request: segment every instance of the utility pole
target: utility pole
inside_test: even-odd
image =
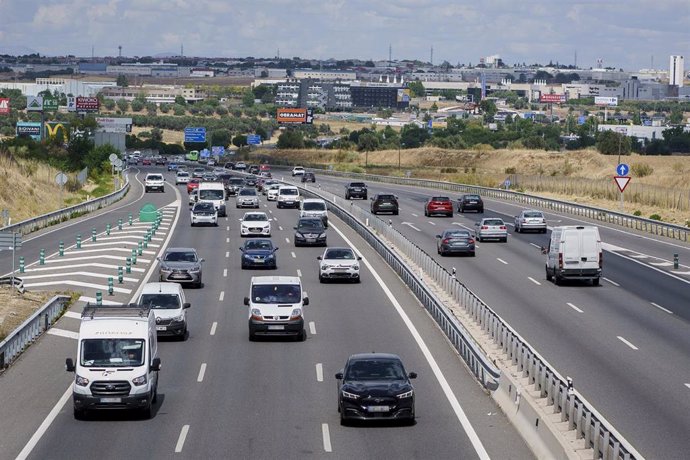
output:
[[[431,45],[430,52],[430,63],[433,68],[433,45]]]
[[[389,67],[393,66],[392,65],[392,44],[389,43]]]

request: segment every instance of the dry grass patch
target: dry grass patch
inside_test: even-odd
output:
[[[4,339],[5,337],[20,325],[38,309],[59,292],[26,292],[23,294],[19,294],[8,286],[0,286],[0,340]]]

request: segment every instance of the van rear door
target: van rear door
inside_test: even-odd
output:
[[[592,227],[586,227],[579,231],[581,244],[581,268],[590,269],[595,269],[599,267],[600,248],[598,231]]]
[[[564,229],[561,238],[561,250],[563,261],[563,269],[575,269],[580,268],[581,258],[581,245],[580,232],[576,229]]]

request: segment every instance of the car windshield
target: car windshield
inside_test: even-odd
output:
[[[393,195],[382,194],[378,196],[378,200],[394,200],[395,198],[395,196]]]
[[[87,367],[134,367],[143,365],[144,361],[144,340],[140,339],[83,339],[81,345],[81,352],[80,361],[82,366]]]
[[[199,191],[199,199],[204,200],[224,200],[224,190],[206,189]]]
[[[188,177],[189,175],[189,173],[184,171],[181,171],[177,173],[177,176],[180,177]]]
[[[326,210],[326,207],[324,203],[318,202],[304,202],[303,205],[303,209],[309,211],[322,211]]]
[[[466,195],[464,198],[464,200],[480,200],[480,197],[477,195]]]
[[[245,221],[267,221],[268,219],[265,213],[246,213],[243,219]]]
[[[242,185],[244,182],[244,180],[240,178],[233,178],[229,180],[229,183],[235,185]]]
[[[527,218],[542,218],[543,216],[543,214],[539,211],[527,211],[523,213],[523,216]]]
[[[267,304],[279,303],[288,304],[295,304],[301,302],[301,289],[299,284],[268,284],[264,285],[260,284],[252,286],[252,300],[254,303]]]
[[[246,242],[244,248],[247,250],[272,250],[273,247],[271,241],[267,240],[251,240]]]
[[[164,260],[170,262],[197,262],[197,257],[194,252],[178,251],[174,252],[170,252],[166,254]]]
[[[365,187],[365,184],[361,182],[354,182],[349,185],[352,187]]]
[[[358,381],[361,380],[405,380],[406,378],[404,370],[400,362],[395,360],[359,360],[350,363],[347,369],[345,379]]]
[[[175,294],[153,293],[151,294],[142,294],[139,303],[140,305],[154,309],[180,309],[180,304],[179,297]]]
[[[454,231],[449,231],[445,232],[445,238],[468,238],[471,236],[470,235],[468,231],[456,230],[452,230]]]
[[[326,251],[324,258],[327,259],[352,260],[356,259],[355,258],[352,250],[348,249],[330,249]]]
[[[194,168],[194,172],[202,173],[206,171],[205,170],[204,168]]]
[[[501,219],[486,219],[485,221],[484,219],[483,225],[498,226],[506,225],[504,223]]]
[[[298,190],[296,189],[288,188],[290,189],[285,188],[287,189],[281,189],[279,193],[282,195],[298,195]]]
[[[200,202],[195,205],[193,209],[194,212],[201,211],[207,212],[208,211],[214,211],[215,209],[213,203],[204,202]]]
[[[149,175],[148,178],[150,180],[163,180],[163,176],[159,175]]]
[[[450,198],[448,197],[443,196],[439,196],[437,197],[433,197],[432,196],[431,201],[441,201],[445,202],[450,201]]]
[[[322,221],[318,219],[301,219],[298,223],[297,227],[299,228],[297,229],[310,228],[324,228]]]
[[[239,195],[246,196],[255,196],[257,195],[256,190],[252,189],[242,189],[241,191],[240,189]]]

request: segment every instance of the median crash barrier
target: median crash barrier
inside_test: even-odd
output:
[[[477,378],[492,395],[509,417],[537,455],[544,458],[580,458],[581,454],[589,452],[589,458],[619,459],[639,459],[643,458],[593,406],[573,388],[572,380],[563,377],[482,300],[428,254],[382,219],[340,197],[320,190],[298,185],[303,195],[323,199],[328,203],[328,210],[349,225],[373,247],[400,276],[436,321]]]
[[[139,222],[155,222],[157,218],[158,214],[157,209],[155,205],[151,203],[145,203],[141,208],[139,214]]]

